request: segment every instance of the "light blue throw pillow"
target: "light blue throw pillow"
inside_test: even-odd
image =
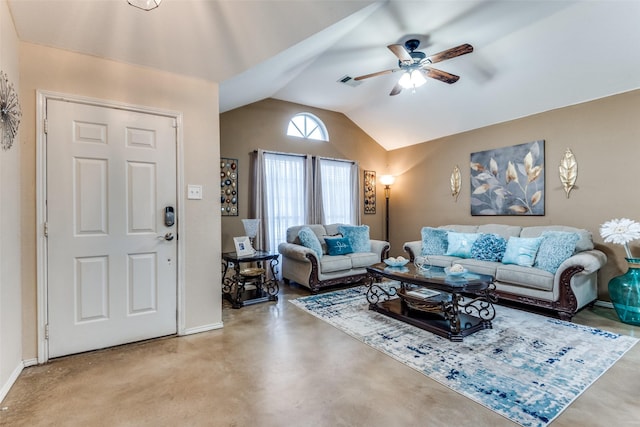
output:
[[[577,233],[556,231],[546,231],[541,236],[543,239],[538,251],[534,265],[536,267],[554,274],[562,263],[574,253],[576,245],[580,237]]]
[[[302,245],[314,251],[319,259],[322,257],[323,253],[321,244],[318,238],[312,230],[308,227],[303,227],[298,231],[298,236]]]
[[[434,255],[443,255],[446,253],[448,246],[448,230],[429,227],[423,227],[421,230],[422,243],[421,256]]]
[[[474,243],[471,248],[471,257],[479,260],[499,262],[502,260],[505,252],[507,243],[505,239],[497,234],[489,233],[483,233]]]
[[[543,239],[542,237],[534,238],[530,238],[510,237],[507,242],[506,250],[501,263],[508,264],[514,264],[529,267],[533,266],[537,252]]]
[[[367,225],[356,226],[348,225],[338,225],[338,230],[342,235],[348,239],[351,246],[353,252],[371,252],[371,245],[369,235],[369,226]]]
[[[348,254],[353,252],[348,238],[344,237],[326,237],[324,238],[327,245],[328,253],[330,255],[343,255]]]
[[[474,243],[479,237],[479,233],[470,233],[448,232],[448,246],[445,255],[461,257],[462,258],[471,258],[471,249]]]

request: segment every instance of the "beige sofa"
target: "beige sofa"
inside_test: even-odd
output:
[[[278,249],[282,257],[281,269],[284,282],[288,283],[292,281],[309,288],[314,294],[323,288],[339,285],[356,283],[361,281],[367,277],[366,267],[379,262],[388,257],[390,246],[388,242],[370,239],[371,251],[351,253],[344,255],[328,255],[324,237],[339,234],[338,228],[341,224],[322,225],[316,224],[289,227],[286,234],[286,242],[279,245]],[[304,227],[309,227],[318,238],[322,246],[323,255],[320,257],[311,249],[302,245],[298,236],[299,231]]]
[[[484,225],[447,225],[436,228],[449,230],[460,233],[494,233],[506,239],[513,237],[533,238],[542,236],[545,231],[559,231],[577,233],[578,237],[573,254],[563,261],[554,273],[539,268],[489,261],[446,255],[426,255],[431,265],[445,267],[457,263],[472,272],[492,275],[495,279],[496,291],[500,300],[514,302],[555,311],[562,320],[570,320],[578,310],[587,305],[594,303],[597,298],[597,272],[608,260],[603,252],[594,249],[591,233],[587,230],[564,226],[545,226],[523,227],[494,224]],[[422,254],[423,240],[405,242],[404,248],[412,261]]]

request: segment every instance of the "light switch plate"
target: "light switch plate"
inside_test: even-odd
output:
[[[202,198],[202,186],[200,185],[188,185],[188,191],[187,198],[193,200],[201,200]]]

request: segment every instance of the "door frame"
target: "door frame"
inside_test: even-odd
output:
[[[46,363],[49,359],[46,329],[48,322],[48,312],[47,297],[48,289],[47,266],[48,257],[47,248],[47,238],[45,234],[45,224],[47,220],[46,201],[47,197],[46,142],[45,124],[47,100],[59,100],[100,107],[150,114],[172,118],[175,122],[176,134],[176,148],[177,230],[179,237],[177,244],[177,335],[184,335],[186,322],[185,303],[185,283],[184,256],[186,244],[185,221],[180,220],[184,217],[184,166],[182,113],[180,112],[100,99],[43,90],[36,90],[36,217],[37,265],[37,322],[38,364]]]

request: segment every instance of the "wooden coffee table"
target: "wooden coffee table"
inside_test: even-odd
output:
[[[366,268],[369,273],[367,295],[370,309],[429,331],[453,341],[462,341],[464,337],[480,330],[492,328],[492,321],[496,315],[493,304],[497,301],[493,276],[473,273],[467,273],[461,276],[448,276],[441,267],[432,267],[428,270],[420,269],[411,264],[401,267],[390,267],[383,263],[378,263]],[[401,283],[399,287],[383,287],[380,279],[384,277]]]

